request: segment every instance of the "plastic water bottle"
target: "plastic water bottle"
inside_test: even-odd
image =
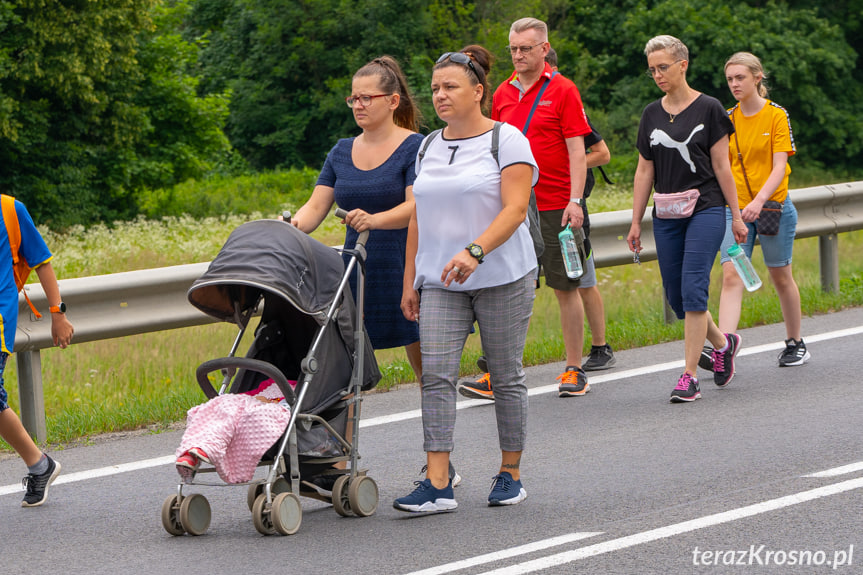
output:
[[[731,260],[738,274],[742,280],[747,291],[754,291],[761,287],[762,282],[745,252],[739,245],[735,243],[727,249],[727,253]]]
[[[584,272],[578,250],[577,244],[574,233],[571,229],[570,223],[558,234],[562,256],[564,261],[567,275],[570,279],[577,279],[581,277]],[[578,229],[575,233],[582,233]]]

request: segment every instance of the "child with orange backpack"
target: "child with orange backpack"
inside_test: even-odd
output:
[[[0,257],[0,435],[22,458],[28,469],[28,474],[23,480],[26,491],[21,507],[33,507],[41,505],[46,501],[49,487],[59,474],[61,465],[40,450],[25,429],[16,413],[8,407],[6,390],[3,386],[3,375],[8,357],[13,352],[18,314],[18,292],[22,289],[31,268],[35,269],[50,306],[52,325],[51,331],[54,344],[64,349],[70,343],[74,330],[72,325],[65,315],[66,307],[61,300],[57,278],[50,262],[52,255],[24,205],[5,194],[1,199],[4,224],[0,229],[0,254],[8,254],[12,257]],[[41,317],[30,303],[36,317]]]

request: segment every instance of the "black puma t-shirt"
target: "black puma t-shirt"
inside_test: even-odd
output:
[[[726,203],[712,167],[710,148],[724,136],[732,134],[735,129],[718,99],[701,94],[686,108],[672,119],[668,112],[663,109],[660,100],[650,103],[643,111],[638,131],[637,148],[641,155],[654,163],[654,187],[656,193],[673,193],[693,189],[700,190],[700,196],[696,204],[695,211],[717,206],[724,207]]]

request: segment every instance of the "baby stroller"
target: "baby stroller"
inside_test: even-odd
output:
[[[277,220],[260,220],[244,224],[234,230],[206,272],[189,288],[188,299],[198,309],[219,320],[235,323],[240,328],[228,356],[203,362],[196,371],[197,381],[208,398],[252,390],[269,377],[278,385],[290,408],[289,424],[281,438],[265,453],[258,466],[267,468],[266,477],[239,484],[201,480],[216,470],[205,466],[195,471],[190,481],[179,483],[176,494],[168,497],[162,507],[162,525],[171,535],[204,534],[210,525],[211,511],[208,500],[201,493],[183,494],[187,485],[245,485],[255,528],[262,534],[293,535],[303,520],[299,495],[330,501],[339,515],[369,516],[375,512],[379,499],[377,484],[357,464],[361,391],[375,387],[381,376],[363,324],[365,235],[361,235],[354,250],[347,251],[347,265],[338,251],[314,240],[289,223]],[[260,310],[261,318],[246,357],[234,357],[251,319]],[[356,306],[347,281],[355,268],[358,274]],[[330,493],[317,487],[320,478],[335,479]],[[217,390],[208,375],[218,370],[223,376]],[[350,462],[347,468],[335,468],[337,462]],[[297,382],[293,389],[288,380]]]

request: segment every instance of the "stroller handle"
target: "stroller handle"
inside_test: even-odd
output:
[[[293,389],[288,382],[284,374],[273,364],[260,360],[238,357],[223,357],[204,362],[196,369],[196,377],[199,385],[210,400],[218,395],[207,377],[209,373],[217,370],[232,369],[239,369],[257,372],[272,378],[284,395],[287,401],[292,405],[295,401],[296,397]]]
[[[367,241],[369,235],[369,231],[365,230],[359,234],[356,245],[364,248]],[[334,214],[336,218],[345,219],[348,213],[348,211],[341,208],[337,207]]]

